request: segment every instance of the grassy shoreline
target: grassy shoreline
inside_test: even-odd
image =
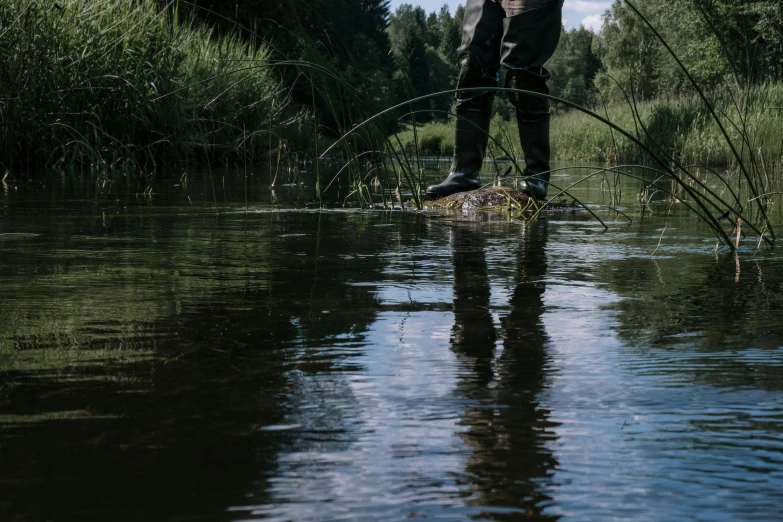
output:
[[[131,2],[104,2],[100,0],[61,0],[57,3],[9,0],[0,5],[0,159],[3,165],[25,165],[67,166],[76,165],[153,167],[160,163],[210,162],[229,163],[259,156],[278,146],[281,131],[293,137],[301,132],[287,105],[287,97],[271,73],[268,50],[263,46],[252,46],[233,35],[215,36],[210,30],[179,19],[175,3],[162,8],[155,0]],[[286,127],[278,123],[285,120],[295,122]]]
[[[643,143],[671,158],[674,154],[685,164],[733,165],[735,160],[729,147],[701,101],[694,97],[671,99],[660,99],[638,104],[637,109],[642,123],[651,136],[635,124],[632,109],[626,104],[592,109],[634,135],[638,135]],[[764,160],[779,164],[783,158],[783,111],[773,108],[783,106],[783,85],[767,85],[752,89],[744,101],[746,108],[740,112],[727,94],[716,97],[714,103],[737,150],[746,155],[751,148],[756,156],[763,149]],[[599,121],[583,113],[573,111],[553,113],[551,131],[552,157],[557,160],[596,162],[640,162],[639,148],[629,140]],[[431,156],[451,156],[453,148],[453,122],[424,124],[416,129],[419,154]],[[495,117],[490,132],[505,150],[517,157],[521,156],[515,123]],[[416,151],[413,129],[409,127],[397,135],[408,155]],[[492,142],[488,154],[496,156],[505,155],[498,145]],[[750,144],[744,143],[740,135],[743,122]]]

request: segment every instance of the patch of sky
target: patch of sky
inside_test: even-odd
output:
[[[578,0],[565,0],[563,11],[563,23],[567,29],[572,29],[579,26],[583,26],[596,32],[600,30],[602,23],[602,15],[612,4],[608,1]],[[458,5],[465,5],[465,0],[391,0],[391,6],[392,12],[401,5],[406,3],[421,6],[427,13],[434,12],[439,12],[443,5],[448,5],[453,15]]]

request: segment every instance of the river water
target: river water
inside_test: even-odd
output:
[[[671,521],[676,520],[783,520],[783,261],[778,250],[757,249],[755,238],[747,236],[737,256],[716,246],[712,232],[682,206],[656,203],[643,210],[635,201],[636,181],[624,181],[623,216],[596,205],[607,231],[584,211],[550,213],[530,225],[512,217],[330,208],[320,212],[311,191],[295,184],[271,189],[264,180],[234,172],[145,179],[53,172],[9,178],[0,188],[0,521],[477,520]],[[608,195],[597,180],[579,188],[585,201],[607,203]]]

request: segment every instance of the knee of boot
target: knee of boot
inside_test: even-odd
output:
[[[486,63],[480,50],[472,46],[460,53],[458,60],[459,74],[457,87],[460,89],[486,87],[495,88],[498,84],[498,73],[497,68],[493,71]],[[461,107],[479,109],[488,102],[491,105],[495,93],[488,91],[459,91],[456,96]]]
[[[526,117],[534,119],[549,115],[549,100],[545,98],[539,97],[533,95],[511,92],[507,92],[507,98],[516,109]],[[505,88],[524,90],[548,95],[549,91],[546,80],[521,70],[512,70],[507,72],[505,80]]]

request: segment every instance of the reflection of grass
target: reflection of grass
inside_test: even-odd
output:
[[[2,254],[15,262],[6,264],[2,292],[4,299],[0,312],[0,373],[10,370],[29,371],[89,366],[94,364],[131,363],[166,351],[165,341],[178,327],[177,316],[217,296],[221,300],[251,292],[264,291],[269,283],[271,231],[267,226],[257,230],[245,228],[243,217],[224,217],[216,226],[211,218],[207,226],[189,213],[165,212],[150,213],[143,207],[137,214],[133,211],[111,218],[111,225],[120,231],[132,226],[133,233],[111,236],[71,235],[72,223],[65,219],[35,224],[47,233],[47,249],[31,249],[29,244],[15,242],[4,245]],[[89,220],[101,220],[101,212],[94,212]]]
[[[13,424],[36,423],[55,420],[97,419],[114,419],[120,417],[116,415],[108,415],[104,414],[96,415],[87,410],[73,410],[69,411],[63,411],[49,412],[27,415],[0,415],[0,425],[5,424]]]
[[[135,385],[139,381],[136,376],[117,371],[121,367],[150,361],[159,356],[156,352],[147,349],[100,348],[96,349],[54,344],[44,348],[30,348],[28,338],[20,336],[21,345],[26,347],[20,350],[19,344],[6,337],[0,344],[0,403],[6,395],[14,393],[14,389],[20,386],[28,387],[35,381],[45,382],[47,386],[57,384],[60,390],[48,392],[48,396],[69,394],[72,387],[86,386],[127,385]],[[99,418],[113,418],[108,415],[98,415],[86,410],[71,411],[35,412],[28,415],[0,415],[0,425],[7,424],[33,423],[53,420]],[[43,325],[45,329],[59,327],[56,325]],[[134,390],[136,394],[142,390]]]
[[[783,360],[780,347],[783,331],[777,323],[768,319],[778,314],[783,301],[783,294],[769,290],[783,287],[783,273],[779,259],[747,256],[741,256],[741,269],[737,271],[739,257],[720,257],[716,260],[700,255],[691,255],[676,247],[677,253],[646,260],[639,258],[619,258],[608,260],[598,270],[607,286],[620,297],[610,307],[618,313],[619,322],[617,332],[621,339],[674,375],[687,373],[697,382],[711,385],[736,388],[749,387],[779,392],[783,390]]]
[[[155,356],[155,352],[150,350],[97,349],[70,348],[61,346],[39,349],[17,349],[12,342],[6,341],[0,348],[0,356],[3,371],[33,372],[40,371],[52,372],[112,364],[126,364],[148,360]],[[92,376],[83,379],[92,381],[98,379],[115,381],[120,378],[106,376]],[[62,377],[70,382],[75,382],[80,377]]]

